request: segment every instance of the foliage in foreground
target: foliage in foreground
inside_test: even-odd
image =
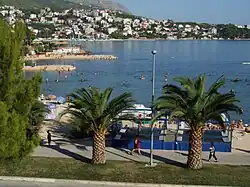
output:
[[[72,159],[54,158],[39,158],[34,157],[30,158],[27,158],[16,164],[12,162],[0,165],[0,176],[18,176],[33,177],[54,178],[67,179],[90,180],[104,181],[125,182],[150,183],[175,184],[190,185],[202,185],[225,186],[249,186],[250,182],[250,178],[246,173],[250,171],[250,166],[238,166],[216,165],[209,164],[205,166],[203,170],[194,171],[188,169],[167,164],[160,164],[159,162],[157,168],[151,168],[145,167],[145,163],[114,161],[109,161],[104,165],[93,165]]]
[[[25,79],[23,71],[23,62],[21,59],[21,55],[22,51],[21,47],[23,44],[26,32],[26,28],[24,24],[20,22],[16,23],[13,28],[6,24],[6,22],[0,19],[0,84],[0,130],[0,158],[4,160],[9,159],[16,159],[24,156],[30,152],[34,145],[38,143],[38,139],[37,134],[30,134],[28,130],[30,126],[28,117],[31,111],[32,106],[36,102],[40,92],[41,76],[36,76],[29,80]]]
[[[189,137],[189,151],[187,163],[188,167],[192,169],[201,169],[203,164],[202,163],[202,156],[201,158],[202,148],[203,130],[205,123],[211,120],[217,121],[220,125],[224,126],[224,122],[221,114],[223,113],[227,116],[229,116],[228,112],[230,111],[240,113],[242,113],[242,109],[235,103],[239,102],[236,98],[234,93],[231,92],[227,93],[220,93],[219,90],[225,83],[225,79],[221,77],[207,90],[205,89],[206,75],[201,75],[194,79],[191,79],[187,77],[178,77],[174,79],[182,86],[170,85],[168,84],[163,87],[163,95],[156,100],[155,104],[155,108],[165,114],[166,110],[170,110],[170,120],[174,118],[180,120],[185,121],[190,128]]]
[[[108,128],[111,122],[123,111],[128,108],[132,107],[134,101],[132,97],[131,93],[124,93],[117,97],[111,99],[111,95],[113,90],[112,88],[108,88],[102,92],[102,91],[96,88],[89,87],[89,89],[81,88],[83,89],[78,89],[70,95],[71,99],[70,104],[68,108],[65,112],[61,114],[62,116],[66,114],[71,114],[73,122],[81,128],[88,129],[93,135],[93,145],[92,162],[96,164],[103,164],[106,162],[105,151],[105,137]]]

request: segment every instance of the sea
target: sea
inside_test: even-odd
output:
[[[42,84],[42,91],[44,95],[52,94],[65,97],[66,95],[79,88],[97,87],[103,89],[109,87],[113,87],[113,96],[116,96],[126,91],[132,92],[133,96],[137,103],[143,104],[147,107],[150,106],[152,90],[152,65],[153,57],[151,51],[156,49],[156,67],[155,90],[155,97],[161,96],[162,88],[166,83],[177,84],[173,81],[173,77],[182,76],[194,77],[200,74],[207,74],[207,88],[223,74],[226,79],[226,84],[221,90],[221,92],[226,92],[231,90],[235,91],[237,97],[240,101],[240,105],[244,108],[244,114],[240,116],[232,113],[231,120],[243,119],[245,123],[250,123],[250,64],[243,62],[250,62],[250,41],[203,41],[195,40],[163,41],[86,41],[78,43],[82,48],[95,54],[108,54],[117,56],[118,60],[111,61],[101,60],[81,61],[83,60],[56,60],[38,61],[36,65],[53,64],[68,64],[76,66],[76,71],[72,72],[67,72],[58,74],[57,72],[43,72],[43,78],[50,81]],[[81,81],[81,73],[84,73],[84,82]],[[26,73],[27,77],[33,76],[33,73]],[[146,78],[143,80],[139,79],[142,74]],[[235,82],[231,81],[238,78],[241,81]],[[167,83],[164,74],[168,74]],[[58,79],[59,83],[54,81]]]

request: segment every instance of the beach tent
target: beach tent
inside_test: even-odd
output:
[[[59,96],[61,97],[59,97],[56,99],[58,103],[62,104],[65,103],[66,99],[66,98]]]
[[[223,120],[225,123],[229,123],[230,122],[229,117],[229,116],[223,113],[222,112],[221,116]]]

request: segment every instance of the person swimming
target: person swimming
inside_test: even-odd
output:
[[[141,80],[145,80],[145,79],[144,75],[142,75],[138,78]]]

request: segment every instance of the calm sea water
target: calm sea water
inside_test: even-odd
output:
[[[157,50],[156,61],[156,87],[155,92],[156,96],[161,95],[162,87],[165,83],[164,73],[169,72],[169,83],[173,83],[172,78],[176,76],[188,76],[193,77],[203,73],[208,74],[207,81],[208,86],[222,75],[226,75],[227,81],[226,85],[221,91],[235,90],[237,95],[240,100],[245,112],[243,116],[238,116],[232,115],[233,119],[243,118],[246,122],[250,122],[250,65],[243,65],[242,62],[250,61],[250,41],[133,41],[117,42],[106,41],[104,42],[83,42],[82,45],[84,49],[91,51],[96,54],[113,54],[120,58],[115,61],[94,61],[64,60],[42,61],[37,64],[72,64],[76,66],[77,70],[71,73],[63,73],[59,76],[57,72],[45,72],[43,77],[50,80],[48,84],[43,84],[42,88],[43,94],[54,94],[58,96],[64,96],[77,88],[92,86],[100,88],[114,87],[114,96],[126,91],[131,91],[137,102],[149,107],[151,98],[151,77],[152,57],[151,50]],[[81,76],[76,74],[84,72],[86,81],[80,82]],[[237,77],[243,80],[241,82],[233,83],[230,80]],[[142,73],[145,77],[145,80],[140,80],[139,77]],[[57,79],[62,80],[58,83],[54,82]],[[65,81],[65,76],[69,77]]]

